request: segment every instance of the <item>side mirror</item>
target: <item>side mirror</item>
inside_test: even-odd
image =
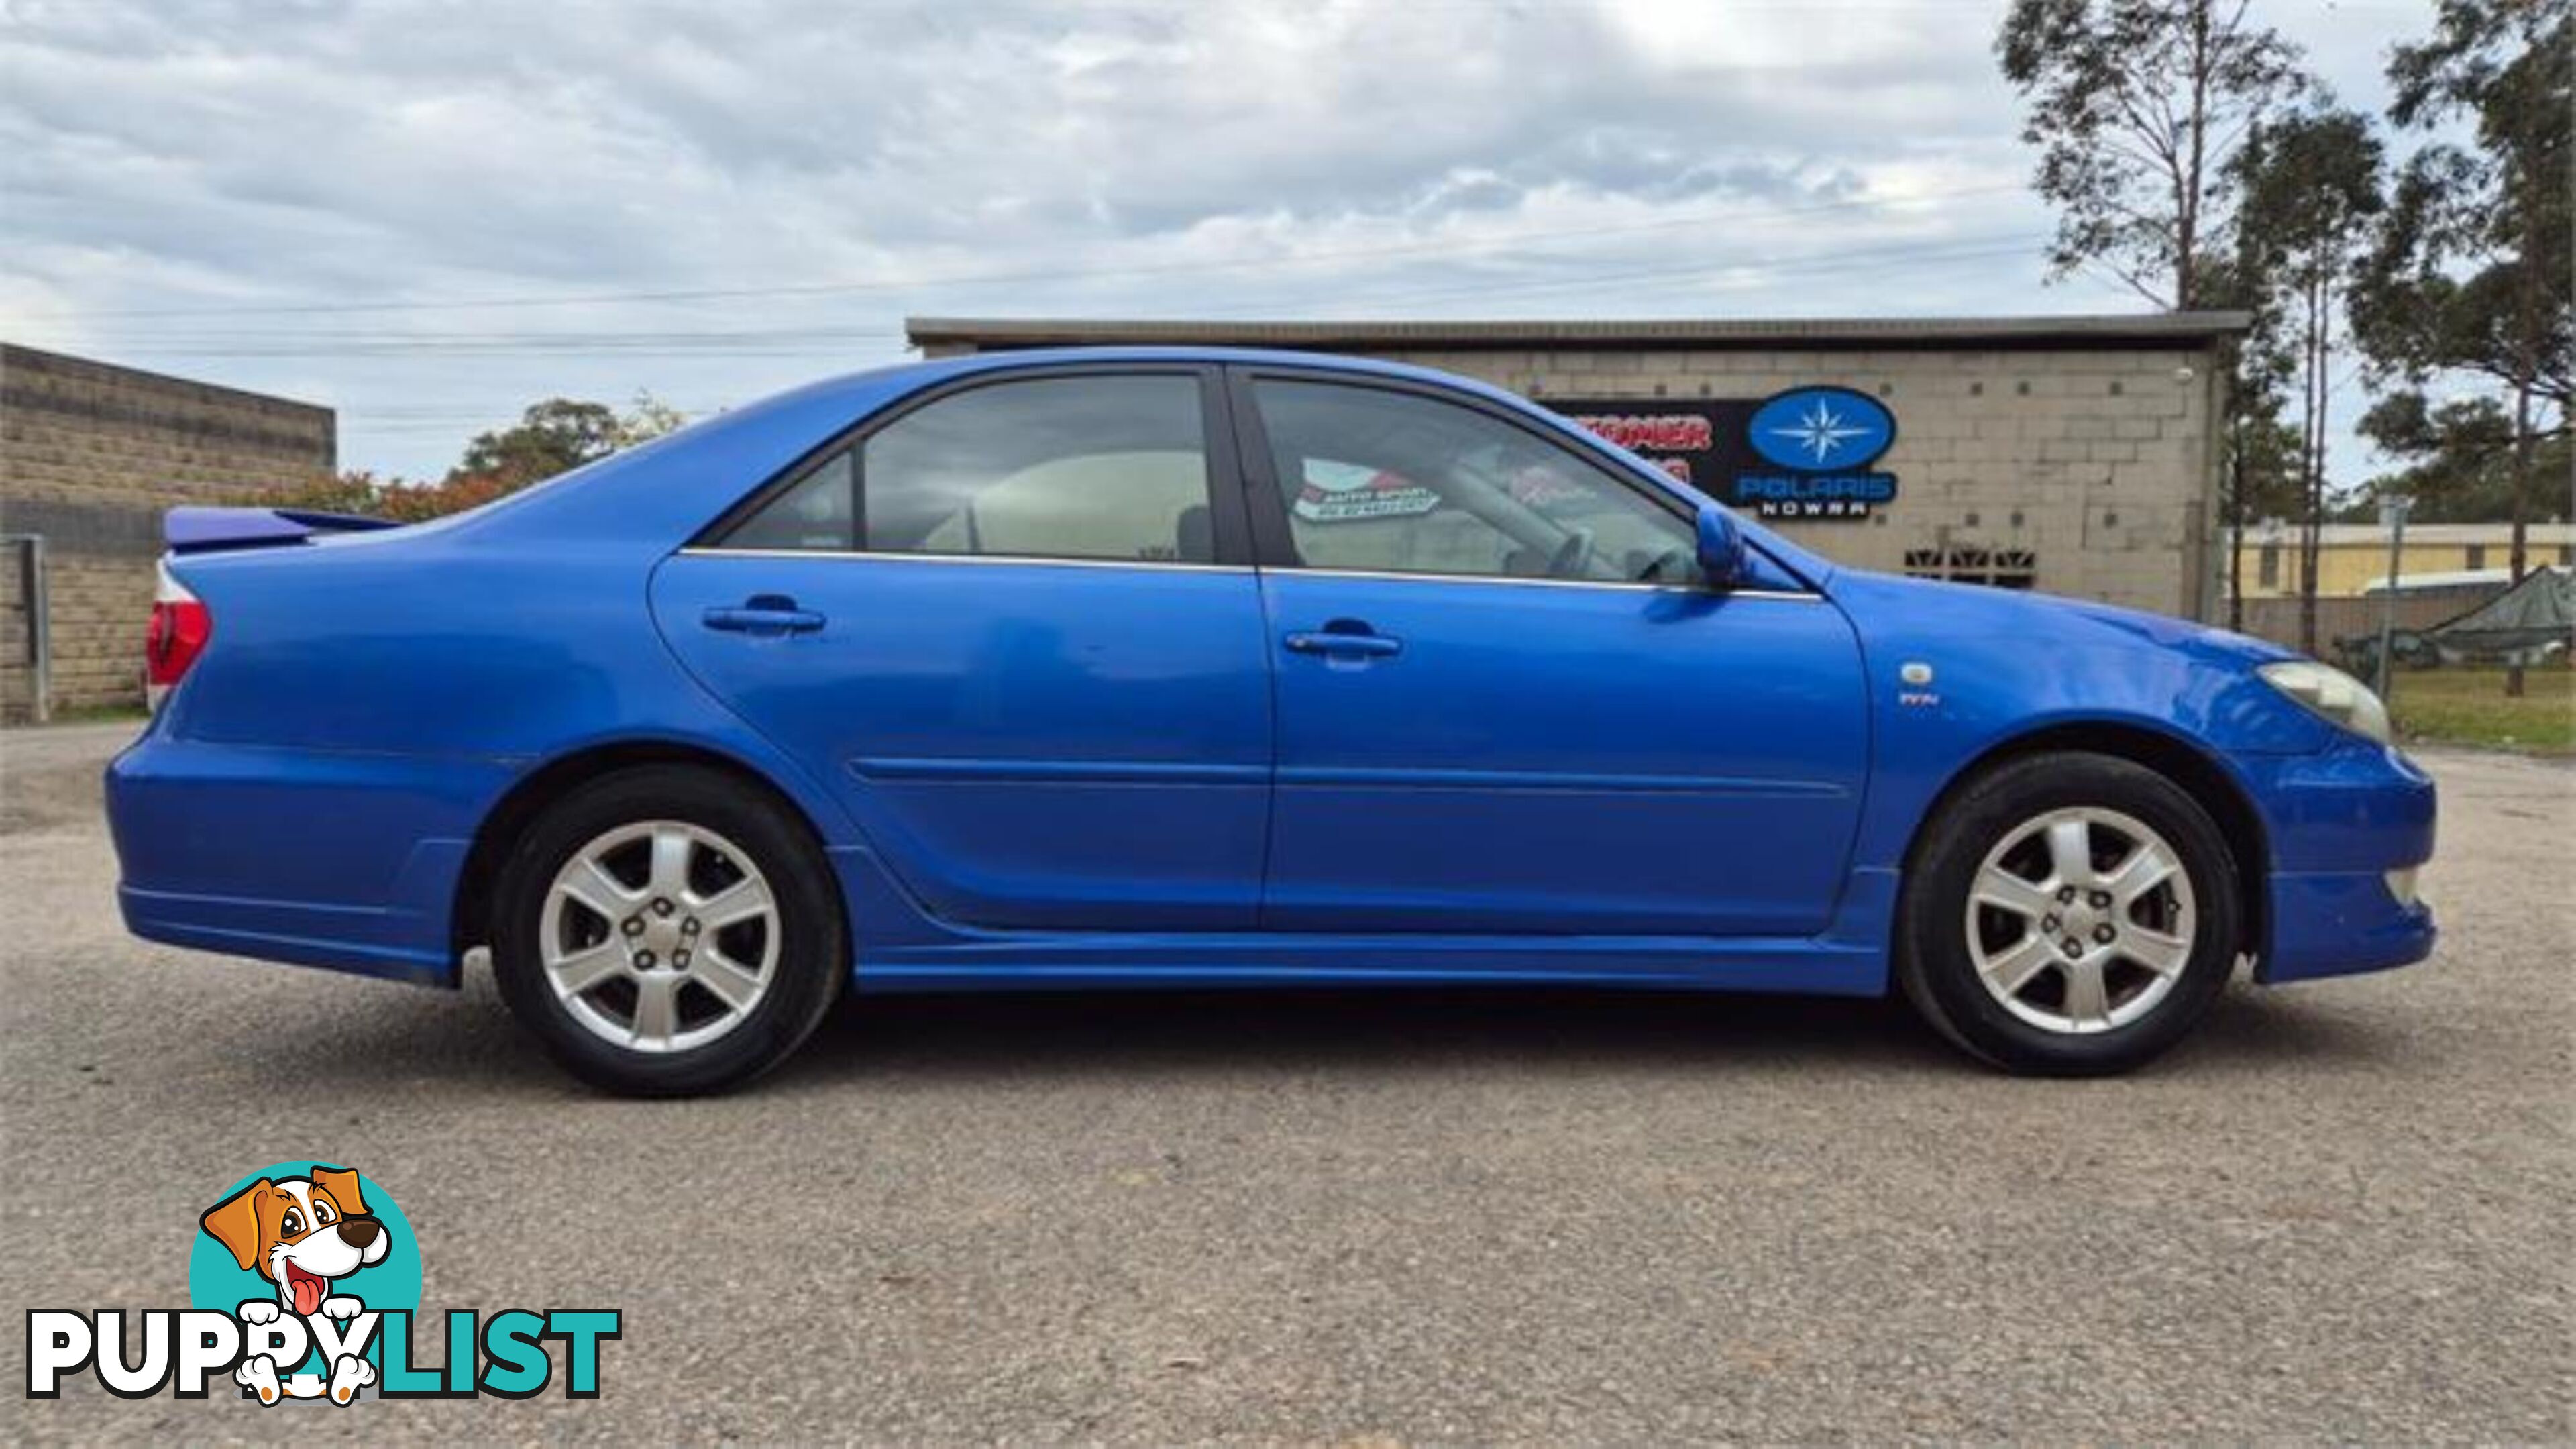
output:
[[[1703,505],[1698,511],[1696,521],[1696,553],[1698,566],[1709,587],[1723,591],[1735,587],[1747,573],[1746,547],[1741,530],[1731,515],[1715,505]]]

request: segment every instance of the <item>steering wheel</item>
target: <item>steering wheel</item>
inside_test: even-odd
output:
[[[1694,556],[1692,551],[1676,547],[1660,553],[1638,570],[1631,581],[1651,583],[1684,580],[1688,578]]]
[[[1547,578],[1576,579],[1585,577],[1594,554],[1595,538],[1591,530],[1579,527],[1572,530],[1551,557],[1546,572]]]

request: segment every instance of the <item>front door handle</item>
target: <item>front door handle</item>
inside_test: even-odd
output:
[[[1329,626],[1324,630],[1292,632],[1284,637],[1283,644],[1290,652],[1345,658],[1393,657],[1401,653],[1403,646],[1401,640],[1371,632],[1339,629]]]
[[[704,626],[713,630],[769,637],[820,631],[826,621],[824,614],[800,608],[792,598],[781,595],[756,595],[737,607],[708,607],[701,618]]]

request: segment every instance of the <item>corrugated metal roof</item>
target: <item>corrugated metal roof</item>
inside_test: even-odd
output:
[[[1889,348],[2201,347],[2245,333],[2251,314],[2235,310],[2147,314],[1955,318],[1686,319],[1620,320],[1213,320],[912,317],[905,324],[911,344],[993,350],[1059,346],[1188,344],[1345,350],[1548,348]]]

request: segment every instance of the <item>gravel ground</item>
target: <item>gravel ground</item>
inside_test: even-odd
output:
[[[181,1304],[195,1215],[239,1173],[285,1157],[351,1162],[395,1194],[422,1238],[427,1307],[621,1307],[600,1399],[252,1406],[234,1399],[115,1401],[86,1379],[52,1403],[5,1398],[7,1438],[226,1437],[991,1440],[1609,1441],[1855,1439],[2566,1441],[2576,1364],[2569,1228],[2576,1209],[2574,771],[2506,757],[2440,754],[2445,851],[2426,879],[2448,934],[2426,967],[2274,992],[2239,986],[2194,1041],[2145,1076],[2105,1083],[2019,1082],[1972,1068],[1883,1004],[1609,994],[1301,994],[864,1000],[846,1006],[790,1067],[732,1098],[657,1106],[597,1098],[554,1074],[516,1034],[482,976],[454,995],[154,948],[120,932],[94,776],[130,726],[0,735],[7,1177],[0,1192],[21,1306]]]

